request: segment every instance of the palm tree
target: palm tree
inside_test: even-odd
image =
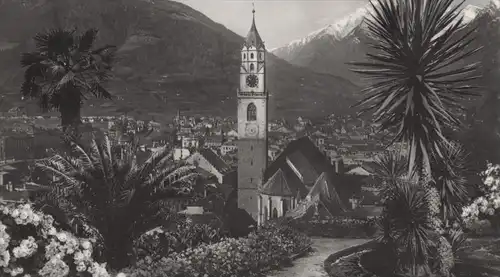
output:
[[[114,58],[115,47],[110,45],[99,48],[93,48],[98,34],[98,29],[89,29],[79,35],[74,30],[55,29],[39,33],[34,38],[36,45],[36,51],[22,54],[21,65],[25,69],[24,80],[21,89],[23,97],[36,98],[39,102],[40,107],[44,110],[56,110],[60,112],[63,131],[77,132],[77,127],[80,122],[80,112],[83,101],[90,95],[102,98],[111,98],[111,94],[103,87],[103,83],[109,79]]]
[[[92,235],[102,242],[106,260],[115,268],[120,268],[127,265],[128,260],[127,255],[131,253],[132,242],[145,232],[161,225],[163,220],[168,220],[169,211],[167,203],[168,198],[191,194],[193,190],[193,184],[199,176],[192,166],[183,165],[179,166],[174,164],[168,150],[154,152],[146,162],[140,164],[136,161],[134,148],[130,144],[125,151],[115,151],[117,146],[105,136],[101,144],[94,139],[89,151],[74,143],[71,155],[63,155],[57,154],[50,158],[38,161],[35,165],[50,175],[55,176],[56,181],[51,184],[50,191],[39,204],[40,209],[53,214],[59,220],[78,234]]]
[[[472,27],[467,31],[463,30],[462,18],[458,12],[462,5],[452,6],[453,0],[377,0],[376,3],[370,2],[373,9],[372,17],[366,19],[369,34],[374,41],[369,45],[375,53],[366,54],[370,62],[357,62],[352,64],[361,68],[352,70],[367,77],[373,84],[364,90],[366,97],[355,106],[364,106],[361,112],[374,111],[375,121],[381,124],[383,130],[396,130],[395,139],[409,144],[409,168],[411,177],[423,172],[431,172],[431,156],[441,159],[446,159],[442,152],[449,142],[443,134],[443,129],[459,127],[460,122],[455,112],[462,109],[459,100],[475,95],[473,91],[476,87],[467,84],[480,77],[471,75],[479,68],[477,63],[459,67],[457,62],[470,56],[480,49],[469,46],[473,40],[472,35],[476,28]]]

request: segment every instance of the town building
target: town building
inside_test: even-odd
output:
[[[318,212],[318,203],[322,203],[322,211],[329,215],[341,213],[350,209],[350,200],[356,188],[347,184],[342,178],[340,171],[339,161],[334,161],[325,155],[325,151],[315,144],[325,145],[324,137],[318,136],[313,143],[309,137],[290,133],[287,138],[295,139],[289,143],[278,156],[278,151],[270,155],[272,161],[268,167],[268,99],[269,95],[266,86],[266,49],[256,27],[255,18],[255,10],[253,10],[252,24],[241,50],[240,85],[237,93],[238,103],[237,107],[238,125],[237,207],[247,212],[258,226],[270,219],[285,216],[289,212],[295,216],[301,216],[314,204]],[[305,129],[310,122],[300,118],[295,129]],[[273,131],[282,133],[293,132],[287,128],[283,127]],[[301,209],[304,204],[309,206]]]
[[[268,156],[267,153],[268,92],[266,88],[266,51],[264,43],[260,36],[255,24],[255,10],[253,10],[253,15],[252,24],[241,50],[240,85],[237,93],[238,103],[237,107],[238,127],[238,167],[237,171],[238,185],[237,200],[238,208],[242,209],[252,216],[255,222],[258,222],[260,212],[259,207],[259,198],[260,194],[259,189],[263,182],[263,174],[267,167]]]

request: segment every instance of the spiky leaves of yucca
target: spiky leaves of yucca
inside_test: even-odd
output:
[[[373,171],[374,177],[378,182],[382,184],[382,187],[380,195],[381,199],[385,199],[391,195],[393,189],[397,183],[399,181],[405,178],[408,172],[407,169],[407,158],[398,152],[390,151],[386,151],[383,155],[379,155],[375,160],[373,164]]]
[[[434,171],[432,172],[433,178],[433,186],[435,186],[438,191],[440,196],[442,219],[444,223],[449,219],[455,218],[460,218],[463,205],[467,202],[468,198],[467,182],[465,177],[468,169],[466,164],[467,154],[461,146],[462,145],[452,142],[444,149],[443,154],[447,158],[444,160],[437,160],[433,161]]]
[[[93,48],[98,34],[98,29],[89,29],[78,35],[74,30],[54,29],[39,33],[34,38],[36,46],[36,51],[21,54],[21,66],[25,68],[24,79],[21,90],[24,97],[37,99],[41,108],[45,110],[54,109],[60,112],[63,129],[77,126],[80,121],[81,102],[89,95],[97,97],[110,98],[111,94],[103,87],[103,83],[109,79],[114,59],[115,47],[109,45],[99,48]]]
[[[431,246],[430,241],[431,225],[428,217],[429,209],[425,193],[420,185],[412,182],[398,181],[391,198],[386,201],[383,215],[385,219],[380,227],[387,229],[382,231],[384,240],[390,238],[397,247],[399,254],[399,262],[403,270],[408,270],[412,272],[418,272],[419,269],[428,265],[428,254]]]
[[[54,176],[56,181],[52,183],[50,191],[39,206],[49,212],[59,211],[62,219],[76,231],[90,228],[102,239],[105,252],[105,258],[115,269],[126,265],[127,257],[131,250],[133,240],[149,230],[162,224],[168,215],[167,198],[176,196],[180,194],[189,194],[193,191],[195,182],[199,176],[192,166],[175,165],[172,158],[167,149],[153,153],[148,160],[140,164],[136,160],[134,145],[120,146],[119,151],[115,151],[118,146],[106,137],[101,143],[93,139],[89,151],[74,143],[71,155],[57,155],[37,162],[36,166],[47,172],[50,176]]]
[[[475,94],[476,87],[469,85],[471,81],[478,78],[475,74],[478,64],[476,63],[465,66],[456,66],[457,62],[477,52],[478,48],[471,49],[472,35],[476,28],[472,28],[462,34],[462,18],[459,12],[461,5],[452,6],[453,0],[376,0],[372,5],[374,12],[366,21],[368,32],[374,42],[369,45],[374,52],[366,55],[370,62],[357,62],[351,64],[359,68],[352,70],[365,76],[373,83],[364,90],[366,97],[356,105],[364,107],[362,112],[374,111],[375,121],[381,123],[382,130],[393,129],[397,130],[395,139],[409,143],[409,169],[412,174],[425,170],[430,170],[430,157],[435,155],[443,159],[442,150],[447,141],[442,132],[444,128],[455,127],[460,123],[454,111],[461,109],[460,100]]]

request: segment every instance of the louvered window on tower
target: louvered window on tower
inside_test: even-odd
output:
[[[247,121],[256,121],[256,108],[255,104],[251,103],[250,103],[247,108]]]
[[[250,64],[250,70],[252,73],[255,69],[254,64]]]
[[[250,55],[251,60],[252,59],[254,59],[254,54],[252,52]]]

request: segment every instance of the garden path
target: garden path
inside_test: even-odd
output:
[[[349,247],[370,241],[366,239],[346,239],[322,238],[312,238],[313,243],[312,247],[314,251],[307,256],[293,261],[293,266],[278,271],[274,271],[268,274],[267,277],[326,277],[328,276],[323,267],[324,261],[333,253]]]

